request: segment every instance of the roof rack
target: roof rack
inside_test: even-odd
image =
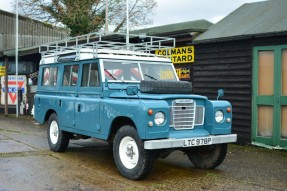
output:
[[[44,57],[54,56],[55,58],[59,55],[74,53],[78,54],[82,52],[88,52],[92,53],[94,57],[101,53],[112,54],[116,54],[127,55],[139,56],[146,55],[154,55],[154,51],[160,49],[169,49],[175,47],[175,38],[164,37],[148,36],[142,34],[138,35],[132,34],[129,35],[129,42],[131,43],[126,43],[126,34],[118,33],[102,34],[104,33],[92,33],[84,35],[75,37],[64,40],[59,41],[41,45],[39,48],[39,53]]]

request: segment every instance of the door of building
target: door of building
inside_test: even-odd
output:
[[[283,147],[287,147],[287,45],[285,46],[280,46],[258,47],[254,48],[253,54],[254,58],[253,63],[253,101],[252,134],[252,142],[266,145]]]

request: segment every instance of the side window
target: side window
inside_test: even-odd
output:
[[[98,67],[96,63],[93,63],[89,64],[83,64],[82,82],[81,86],[84,87],[94,87],[99,86],[99,76]]]
[[[43,68],[42,85],[43,86],[55,86],[57,85],[57,81],[58,69],[57,67],[46,67],[44,68]]]
[[[79,66],[77,65],[66,65],[65,67],[64,65],[63,81],[62,85],[65,86],[75,86],[77,85],[78,77],[78,70]]]

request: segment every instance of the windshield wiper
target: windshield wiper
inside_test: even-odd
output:
[[[115,80],[117,80],[117,78],[106,69],[103,70],[111,77]]]
[[[120,80],[122,82],[126,82],[124,80],[120,79],[119,79],[114,75],[110,73],[107,69],[104,69],[104,70],[109,76],[113,78],[113,80]]]
[[[146,76],[153,80],[158,80],[152,76],[145,74],[145,76]]]

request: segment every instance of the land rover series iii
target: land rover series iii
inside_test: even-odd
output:
[[[92,137],[107,141],[113,148],[114,161],[119,171],[124,177],[135,180],[142,179],[151,172],[155,158],[168,156],[172,151],[179,150],[186,153],[191,162],[198,168],[215,168],[223,162],[227,152],[227,143],[236,142],[237,135],[231,133],[232,113],[232,107],[228,101],[218,100],[210,101],[207,97],[193,94],[190,82],[179,81],[172,63],[169,58],[153,54],[156,49],[167,49],[175,46],[175,39],[171,38],[147,36],[142,40],[136,35],[130,35],[130,42],[116,42],[126,36],[119,34],[103,35],[94,33],[40,46],[42,57],[40,63],[38,84],[34,102],[35,106],[34,117],[40,124],[48,122],[48,142],[51,150],[58,152],[66,151],[70,139],[77,137]]]

